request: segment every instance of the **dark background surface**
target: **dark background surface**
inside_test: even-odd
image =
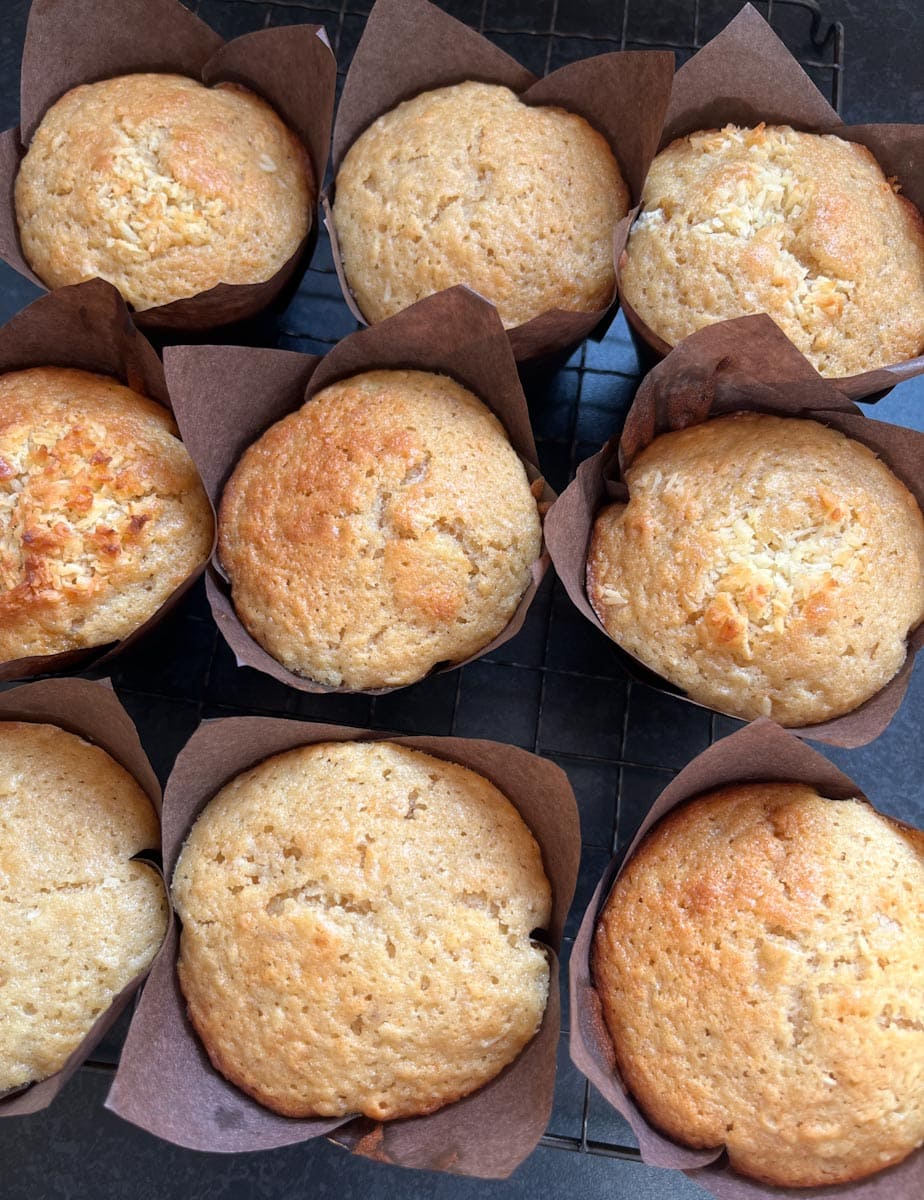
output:
[[[297,694],[250,670],[239,670],[211,622],[201,588],[148,640],[116,663],[112,678],[162,779],[200,718],[244,711],[339,721],[399,731],[491,737],[526,746],[552,757],[567,770],[579,799],[585,848],[576,902],[566,932],[570,937],[614,845],[624,847],[654,796],[695,753],[737,725],[628,680],[608,643],[573,612],[559,586],[548,580],[521,634],[489,659],[379,699]],[[81,1069],[49,1110],[28,1118],[0,1120],[0,1194],[4,1197],[341,1197],[482,1197],[487,1200],[566,1195],[690,1198],[704,1194],[684,1177],[621,1160],[543,1146],[506,1182],[491,1183],[381,1167],[317,1141],[270,1153],[229,1157],[195,1154],[159,1142],[101,1109],[111,1076],[104,1070]],[[734,0],[443,0],[443,8],[478,26],[538,74],[577,57],[634,43],[691,45],[714,34],[741,6]],[[637,385],[640,361],[619,316],[601,342],[590,341],[561,365],[532,367],[524,375],[544,472],[560,491],[577,464],[617,428]],[[886,5],[849,0],[824,0],[824,18],[844,22],[843,118],[850,123],[923,119],[924,84],[920,55],[924,13],[920,0],[891,0]],[[856,751],[826,751],[885,810],[924,825],[923,665],[918,666],[901,713],[876,744]],[[356,327],[340,298],[323,241],[311,272],[285,313],[250,325],[239,340],[317,352]],[[227,38],[269,24],[308,20],[326,24],[343,68],[361,33],[368,0],[320,0],[314,7],[296,0],[200,0],[189,5]],[[551,1133],[564,1140],[632,1147],[631,1133],[573,1070],[563,1038]],[[18,71],[28,0],[0,0],[0,128],[18,120]],[[823,64],[810,72],[830,98],[833,47],[813,47],[807,10],[777,1],[770,18],[798,57]],[[924,429],[924,379],[903,385],[876,406],[876,417]],[[0,320],[5,320],[37,295],[37,290],[0,263]],[[97,1054],[103,1060],[117,1054],[118,1033]]]

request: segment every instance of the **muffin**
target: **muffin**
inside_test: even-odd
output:
[[[559,108],[528,106],[503,86],[466,82],[422,93],[377,119],[352,145],[337,174],[333,214],[346,278],[363,315],[373,324],[433,293],[465,283],[495,304],[506,328],[517,326],[551,309],[594,312],[608,307],[615,288],[613,253],[614,227],[629,209],[629,192],[607,141],[582,118]]]
[[[528,478],[499,421],[474,395],[447,377],[424,372],[376,370],[357,375],[319,391],[306,405],[271,427],[243,456],[224,490],[219,513],[219,550],[238,616],[253,638],[289,670],[325,685],[359,689],[402,686],[420,679],[439,664],[459,662],[479,652],[507,626],[531,580],[531,567],[541,553],[541,523]]]
[[[217,1070],[266,1107],[285,1115],[334,1117],[359,1113],[380,1120],[428,1113],[479,1088],[509,1064],[538,1031],[547,1000],[549,972],[545,951],[530,936],[550,920],[551,896],[538,847],[516,810],[492,784],[471,770],[389,742],[343,742],[301,747],[270,758],[225,786],[198,817],[177,862],[171,891],[183,924],[177,973],[192,1022]]]
[[[98,646],[123,639],[142,625],[209,556],[214,531],[210,505],[168,410],[110,378],[77,370],[43,367],[0,375],[0,662]]]
[[[652,1123],[678,1142],[695,1147],[726,1147],[732,1168],[771,1185],[803,1187],[852,1182],[900,1161],[924,1142],[924,979],[919,968],[924,956],[924,834],[892,822],[860,800],[830,801],[802,783],[750,783],[723,788],[676,808],[652,830],[620,875],[600,917],[592,948],[592,973],[622,1078]]]
[[[163,939],[167,922],[166,898],[161,878],[151,866],[132,857],[159,844],[159,825],[151,802],[135,780],[104,751],[53,725],[1,722],[0,731],[0,929],[0,1093],[45,1079],[59,1071],[118,993],[149,966]]]
[[[595,520],[587,567],[587,596],[610,637],[639,660],[702,704],[746,719],[765,715],[786,726],[805,726],[850,712],[885,686],[905,661],[907,635],[924,620],[924,518],[912,494],[867,447],[815,421],[741,412],[657,437],[626,469],[629,503],[609,505]]]
[[[267,103],[243,87],[224,83],[210,89],[191,79],[172,74],[134,74],[72,88],[45,113],[22,162],[15,184],[15,208],[24,258],[50,289],[98,276],[112,283],[138,312],[202,293],[219,284],[256,284],[272,278],[295,253],[308,233],[317,189],[306,151]]]
[[[630,233],[620,277],[620,293],[655,334],[670,345],[714,322],[760,312],[766,312],[823,376],[842,377],[903,361],[924,351],[924,223],[918,210],[898,193],[898,183],[887,179],[868,148],[833,136],[797,132],[787,126],[743,128],[730,125],[720,131],[697,132],[673,142],[654,159],[642,193],[642,211]]]

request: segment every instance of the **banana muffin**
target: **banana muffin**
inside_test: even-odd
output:
[[[713,791],[673,810],[650,832],[619,877],[600,918],[592,948],[592,971],[621,1076],[652,1123],[676,1141],[695,1147],[726,1147],[733,1169],[773,1185],[803,1187],[852,1182],[898,1162],[924,1143],[924,913],[924,834],[896,824],[859,800],[830,801],[802,783],[749,783]]]
[[[555,107],[528,106],[503,86],[467,82],[422,93],[377,119],[353,144],[338,171],[333,214],[346,278],[363,315],[374,323],[433,293],[465,283],[495,304],[506,328],[517,326],[551,309],[592,312],[608,307],[614,292],[613,238],[615,225],[629,210],[629,193],[608,142],[580,116]]]
[[[165,936],[168,903],[160,876],[150,865],[132,856],[159,847],[159,823],[150,801],[136,781],[104,751],[53,725],[0,721],[0,969],[0,1093],[45,1079],[59,1070],[119,992],[148,967]]]
[[[0,375],[0,662],[98,646],[123,639],[142,625],[209,556],[213,535],[213,513],[169,410],[106,376],[48,366]]]
[[[271,279],[292,256],[308,233],[316,192],[310,160],[300,142],[265,101],[239,85],[221,84],[211,89],[192,79],[172,74],[135,74],[83,85],[70,90],[45,113],[22,162],[15,184],[15,207],[24,257],[41,280],[52,289],[98,276],[112,283],[138,312],[202,293],[219,284],[254,284]]]
[[[785,726],[805,726],[852,711],[888,683],[905,661],[907,635],[924,620],[924,519],[913,495],[867,447],[815,421],[742,412],[662,435],[637,456],[625,472],[630,501],[607,506],[595,520],[587,568],[588,599],[608,633],[623,648],[699,702],[738,717],[768,716]]]
[[[217,1070],[260,1103],[289,1117],[361,1114],[380,1120],[428,1113],[479,1088],[513,1060],[538,1031],[548,997],[549,971],[546,953],[530,936],[550,920],[551,894],[538,847],[518,812],[490,782],[468,769],[392,743],[343,742],[301,747],[270,758],[227,784],[199,815],[177,862],[171,890],[182,926],[178,971],[190,1018]]]
[[[797,132],[787,126],[746,128],[731,126],[679,138],[654,159],[643,190],[641,213],[631,231],[621,272],[620,293],[652,330],[669,345],[714,322],[760,312],[767,313],[823,376],[843,377],[906,360],[924,351],[924,223],[918,210],[899,193],[866,147],[833,136]]]
[[[219,512],[219,557],[230,580],[235,610],[252,637],[286,668],[324,685],[361,689],[400,686],[419,680],[438,664],[461,661],[477,653],[507,626],[531,580],[531,567],[541,553],[541,524],[527,475],[500,422],[474,395],[447,377],[424,372],[376,370],[357,375],[322,390],[298,410],[277,423],[244,453],[224,491]]]

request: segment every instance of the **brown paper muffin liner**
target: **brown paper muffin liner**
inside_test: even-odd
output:
[[[572,602],[595,627],[609,637],[591,605],[586,590],[586,561],[595,518],[603,504],[629,498],[623,472],[636,455],[660,434],[702,422],[712,416],[744,410],[817,420],[868,446],[905,483],[924,512],[924,433],[877,421],[862,414],[830,381],[823,380],[769,317],[763,314],[714,324],[684,339],[645,377],[630,408],[622,434],[614,437],[594,456],[581,464],[576,476],[548,514],[545,529],[550,556]],[[793,734],[844,747],[862,746],[880,735],[897,712],[909,682],[914,656],[924,643],[924,623],[909,634],[907,658],[897,674],[879,692],[851,712],[824,722],[790,729]],[[621,648],[620,652],[647,683],[698,704]]]
[[[665,51],[627,51],[597,55],[572,63],[540,80],[481,35],[425,0],[376,0],[347,75],[333,133],[332,166],[335,177],[348,148],[372,122],[404,100],[433,89],[473,79],[506,86],[530,104],[559,106],[584,117],[609,142],[631,193],[631,203],[637,206],[648,169],[659,142],[673,74],[673,54]],[[615,300],[615,292],[606,308],[590,313],[553,309],[507,332],[518,361],[558,352],[584,339],[601,321]],[[334,190],[332,186],[322,200],[334,260],[344,297],[356,319],[367,324],[351,292],[344,273],[332,214]],[[632,213],[614,228],[614,263],[623,251]]]
[[[540,511],[556,498],[541,476],[527,406],[508,341],[495,308],[467,288],[459,287],[435,294],[371,328],[349,335],[323,358],[281,350],[209,346],[167,347],[165,367],[180,429],[217,513],[224,485],[245,449],[276,421],[294,411],[328,385],[358,373],[377,368],[414,369],[448,374],[479,397],[499,417],[539,496]],[[233,608],[230,585],[215,551],[206,574],[207,595],[216,622],[238,661],[298,690],[315,693],[349,691],[322,685],[286,669],[251,637]],[[545,548],[532,567],[532,580],[507,627],[473,657],[439,668],[439,672],[453,670],[496,649],[518,633],[547,567]],[[385,688],[367,691],[372,696],[397,689]]]
[[[141,745],[136,728],[107,681],[97,682],[75,679],[44,680],[0,693],[0,721],[18,721],[56,725],[102,748],[133,776],[149,797],[159,817],[161,813],[161,791],[157,778]],[[121,1014],[148,973],[138,975],[115,997],[70,1056],[62,1069],[54,1075],[0,1098],[0,1117],[28,1115],[48,1107],[76,1070],[90,1055],[95,1047]]]
[[[115,288],[98,278],[84,283],[59,289],[33,302],[0,328],[0,374],[35,367],[53,366],[68,367],[108,375],[172,410],[161,363],[152,346],[134,326],[127,307]],[[148,620],[123,640],[105,645],[13,660],[0,664],[0,681],[11,681],[41,674],[101,665],[139,639],[169,613],[204,570],[204,564],[196,569]]]
[[[760,123],[790,125],[800,131],[831,134],[868,147],[888,177],[898,177],[902,194],[924,212],[924,124],[845,125],[792,55],[753,6],[747,3],[738,15],[676,73],[659,149],[690,133],[732,123],[752,127]],[[900,363],[829,381],[850,399],[873,398],[902,381],[924,373],[924,354]],[[620,304],[631,327],[656,354],[663,356],[671,349],[632,308],[620,291]],[[622,255],[629,229],[617,253],[617,288]]]
[[[434,737],[396,737],[347,727],[259,717],[204,721],[180,754],[166,788],[163,821],[163,851],[166,877],[171,878],[179,852],[196,817],[224,783],[270,756],[300,746],[331,741],[390,741],[466,766],[493,781],[518,810],[540,846],[553,897],[552,917],[546,935],[551,971],[549,1001],[540,1030],[516,1060],[475,1093],[428,1116],[379,1123],[366,1119],[292,1119],[270,1112],[222,1077],[212,1066],[188,1021],[175,970],[177,930],[158,958],[131,1026],[106,1107],[163,1139],[192,1149],[233,1152],[267,1149],[327,1135],[357,1154],[395,1164],[486,1177],[506,1177],[542,1137],[551,1108],[560,1017],[556,955],[575,886],[580,852],[580,835],[576,803],[566,776],[557,766],[524,750],[487,741]]]
[[[628,1122],[638,1140],[643,1161],[652,1166],[682,1170],[699,1185],[722,1200],[773,1200],[778,1197],[811,1200],[914,1200],[924,1192],[924,1149],[918,1150],[896,1166],[856,1183],[813,1188],[777,1188],[747,1178],[730,1169],[722,1147],[698,1150],[684,1147],[663,1135],[648,1122],[617,1073],[615,1055],[592,976],[590,960],[592,942],[599,915],[618,876],[649,830],[672,809],[697,795],[730,784],[750,782],[792,782],[809,784],[831,799],[867,798],[854,782],[820,754],[771,721],[762,718],[709,747],[682,770],[656,800],[624,856],[612,859],[597,887],[582,920],[571,955],[569,984],[572,1021],[570,1052],[573,1063]]]
[[[275,26],[226,42],[177,0],[33,0],[28,23],[21,68],[21,126],[0,134],[0,192],[5,198],[0,207],[0,258],[38,286],[48,290],[23,258],[13,200],[14,183],[21,159],[46,110],[67,91],[80,84],[137,72],[163,72],[187,75],[210,86],[229,81],[248,88],[265,99],[301,141],[312,163],[316,196],[320,192],[326,168],[336,81],[336,64],[320,25]],[[318,218],[315,203],[309,233],[294,255],[267,281],[248,285],[220,283],[208,291],[136,314],[136,322],[147,327],[190,330],[210,328],[249,317],[266,307],[307,264],[317,238]]]

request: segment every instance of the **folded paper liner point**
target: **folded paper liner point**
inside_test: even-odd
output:
[[[214,1071],[187,1019],[174,968],[179,935],[175,927],[158,957],[132,1022],[106,1107],[164,1140],[195,1149],[229,1153],[272,1148],[328,1134],[355,1153],[391,1163],[489,1178],[505,1178],[538,1143],[550,1115],[560,1023],[557,952],[574,890],[580,854],[580,833],[576,802],[563,770],[524,750],[492,742],[453,738],[395,736],[348,727],[261,717],[242,717],[203,722],[178,757],[165,791],[163,827],[164,872],[169,880],[184,840],[197,815],[227,781],[264,759],[298,746],[329,741],[388,740],[461,764],[485,776],[513,802],[538,842],[553,895],[553,912],[546,940],[550,963],[549,1001],[539,1032],[512,1064],[476,1092],[425,1117],[409,1118],[381,1124],[362,1118],[337,1120],[284,1118],[261,1106]]]
[[[735,411],[746,410],[817,420],[870,447],[910,490],[924,513],[924,433],[868,418],[830,382],[821,377],[768,316],[762,314],[711,325],[685,339],[645,376],[629,410],[622,433],[610,439],[598,453],[581,464],[575,477],[547,515],[544,534],[555,569],[573,604],[615,646],[588,600],[585,580],[587,555],[596,515],[605,504],[629,498],[622,472],[640,451],[662,433]],[[865,745],[880,735],[898,710],[910,680],[914,657],[924,644],[923,623],[909,634],[907,658],[898,672],[880,691],[848,714],[813,725],[789,729],[791,734],[849,748]],[[652,685],[703,708],[619,647],[630,671],[639,670]]]
[[[114,692],[108,679],[95,682],[82,679],[51,679],[23,685],[0,693],[0,721],[20,721],[55,725],[96,745],[105,751],[132,775],[146,793],[159,817],[163,811],[160,785],[142,746],[135,726]],[[59,1072],[0,1099],[0,1118],[28,1115],[48,1107],[78,1068],[88,1057],[125,1009],[148,973],[147,969],[131,980],[97,1019]],[[166,941],[172,933],[168,926]]]
[[[569,975],[571,1022],[570,1057],[577,1068],[627,1121],[638,1140],[643,1161],[648,1165],[685,1171],[698,1185],[722,1200],[773,1200],[779,1198],[814,1200],[918,1200],[924,1190],[924,1148],[915,1151],[901,1163],[858,1182],[815,1188],[786,1188],[764,1185],[731,1170],[722,1148],[688,1149],[660,1133],[648,1122],[615,1070],[615,1053],[594,986],[590,965],[591,946],[599,915],[617,878],[652,827],[675,807],[699,795],[727,785],[751,782],[804,782],[832,800],[867,797],[852,780],[818,752],[770,720],[763,717],[715,743],[691,761],[657,797],[625,853],[610,861],[582,918],[570,958]]]
[[[658,149],[687,134],[732,123],[752,127],[760,123],[787,124],[806,132],[827,133],[868,146],[888,177],[898,177],[903,195],[924,211],[924,124],[887,124],[846,126],[774,31],[753,6],[747,3],[728,25],[677,71]],[[904,362],[829,381],[849,399],[872,399],[903,381],[924,373],[924,354]],[[660,357],[671,349],[620,295],[620,304],[633,331]],[[622,255],[629,227],[617,249],[617,289]]]
[[[474,79],[507,87],[528,103],[559,106],[581,115],[609,141],[636,204],[651,161],[657,151],[669,98],[675,62],[671,51],[621,51],[583,58],[539,79],[483,36],[426,0],[376,0],[347,74],[333,132],[332,169],[335,178],[347,150],[373,121],[405,100],[430,90]],[[552,309],[507,332],[517,360],[545,357],[577,344],[605,320],[616,299],[615,290],[608,306],[593,313]],[[332,214],[333,186],[322,197],[324,221],[330,237],[333,259],[345,301],[356,319],[366,325],[345,276]],[[624,218],[614,229],[614,264],[624,248],[630,221]]]
[[[223,81],[241,84],[266,99],[305,146],[314,172],[314,189],[319,198],[327,163],[337,66],[322,27],[313,25],[276,26],[244,35],[228,43],[177,0],[32,0],[23,53],[20,88],[21,127],[0,133],[0,185],[8,202],[0,207],[0,258],[38,286],[48,291],[23,258],[13,201],[14,181],[25,149],[48,108],[75,85],[142,71],[173,72],[201,80],[207,87]],[[154,329],[204,329],[241,320],[266,308],[309,261],[318,239],[318,204],[314,205],[309,233],[294,254],[269,280],[251,284],[218,284],[207,291],[135,314],[138,324]]]
[[[57,289],[37,299],[0,328],[0,374],[41,366],[58,366],[109,375],[173,411],[162,366],[155,350],[134,324],[128,309],[115,287],[97,278],[83,283]],[[100,667],[144,636],[169,614],[206,569],[204,563],[188,577],[147,621],[121,641],[44,656],[20,658],[0,664],[0,681],[8,682],[48,673]]]
[[[165,350],[165,368],[181,433],[217,514],[223,488],[244,451],[271,425],[299,407],[328,385],[371,369],[415,369],[449,375],[476,395],[500,420],[532,483],[542,480],[541,505],[549,504],[556,498],[539,471],[527,404],[508,340],[494,306],[463,285],[422,300],[385,321],[345,337],[323,358],[284,350],[213,346],[176,346]],[[348,688],[324,686],[288,670],[250,636],[233,607],[230,585],[215,551],[206,572],[206,592],[215,621],[240,665],[250,666],[299,691],[314,693],[348,693]],[[549,563],[545,546],[532,568],[532,580],[507,626],[474,656],[436,669],[436,673],[454,670],[489,653],[510,640],[521,628]],[[361,693],[376,695],[396,690],[386,687]]]

